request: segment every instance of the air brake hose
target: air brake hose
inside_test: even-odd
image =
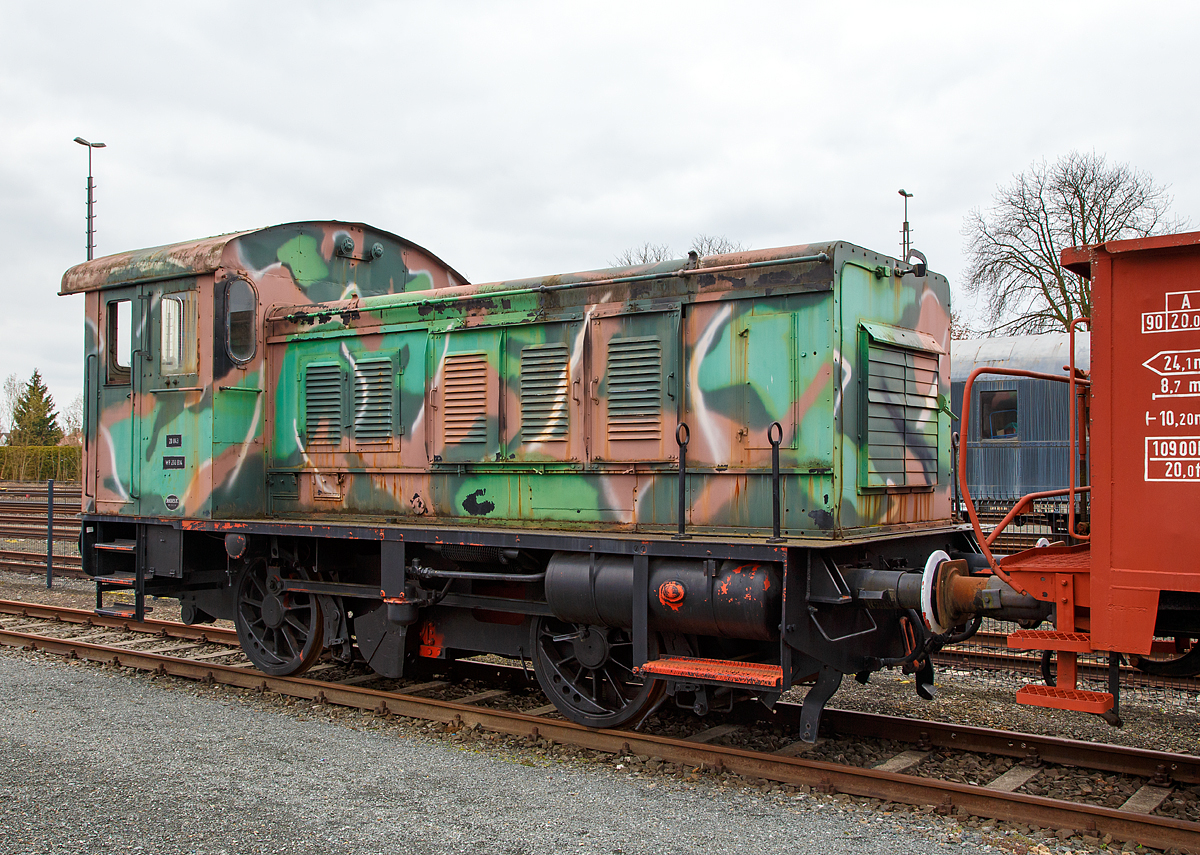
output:
[[[928,630],[922,617],[913,609],[906,609],[905,612],[910,624],[919,638],[914,639],[913,649],[903,657],[895,658],[887,658],[878,660],[880,666],[889,668],[906,666],[912,663],[925,654],[925,648],[929,640]]]

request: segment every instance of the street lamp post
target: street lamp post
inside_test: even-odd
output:
[[[106,147],[104,142],[90,142],[78,136],[73,141],[88,148],[87,212],[87,257],[89,261],[93,260],[94,240],[94,184],[92,174],[92,149]]]

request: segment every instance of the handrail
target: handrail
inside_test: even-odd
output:
[[[986,544],[990,547],[998,536],[1012,521],[1037,500],[1069,494],[1072,488],[1030,493],[1021,498],[985,539]],[[1090,491],[1090,487],[1080,487],[1076,492],[1082,493]]]
[[[1078,455],[1076,445],[1077,439],[1075,417],[1079,402],[1075,392],[1076,378],[1075,355],[1075,329],[1077,324],[1086,323],[1090,329],[1091,318],[1081,317],[1072,320],[1068,328],[1070,336],[1069,381],[1069,393],[1070,407],[1069,416],[1070,468],[1069,483],[1068,534],[1076,539],[1090,541],[1090,535],[1081,535],[1076,531],[1075,508],[1075,495],[1076,461]],[[1086,450],[1086,442],[1080,445]]]
[[[983,535],[977,512],[966,481],[966,458],[968,441],[964,439],[959,443],[958,479],[961,494],[974,530],[979,541],[980,547],[992,570],[998,577],[1022,594],[1028,593],[1000,568],[990,549],[991,544],[1000,531],[1009,524],[1016,515],[1016,509],[1039,498],[1067,493],[1084,492],[1084,488],[1075,489],[1071,487],[1064,490],[1030,494],[1022,498],[988,538]],[[969,437],[971,393],[976,378],[983,374],[990,374],[1069,383],[1072,389],[1076,385],[1091,386],[1090,380],[1083,378],[1068,377],[1020,369],[982,366],[972,371],[964,386],[961,418],[960,422]]]

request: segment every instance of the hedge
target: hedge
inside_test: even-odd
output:
[[[77,446],[0,446],[0,480],[31,481],[44,481],[52,478],[64,482],[79,482],[81,470],[81,448]]]

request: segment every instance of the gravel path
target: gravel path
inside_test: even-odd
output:
[[[280,711],[280,699],[166,679],[150,680],[42,655],[4,649],[0,659],[0,845],[4,853],[150,852],[163,853],[563,853],[762,853],[914,853],[946,851],[954,821],[920,814],[889,815],[842,800],[796,794],[782,799],[705,783],[696,786],[635,776],[574,760],[533,759],[427,737],[357,714],[335,720],[307,704],[304,716]],[[966,841],[953,851],[983,851]]]

